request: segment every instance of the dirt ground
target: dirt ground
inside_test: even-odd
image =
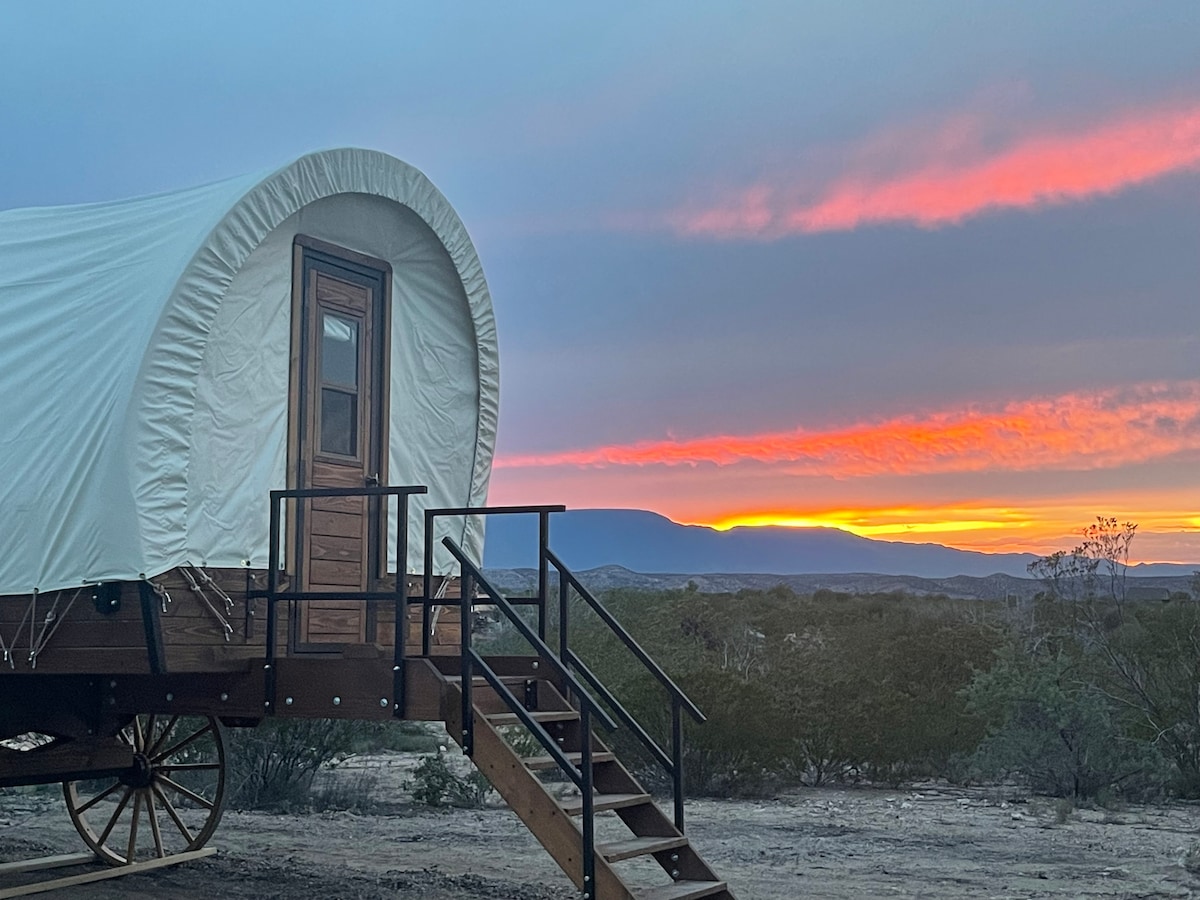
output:
[[[687,806],[691,839],[742,900],[897,897],[936,898],[1200,898],[1200,877],[1187,868],[1188,854],[1200,838],[1200,808],[1189,805],[1070,811],[1047,801],[1023,801],[1010,788],[966,789],[926,786],[908,789],[844,788],[799,789],[762,801],[693,801]],[[576,895],[565,877],[511,812],[499,805],[479,810],[438,811],[415,807],[395,791],[414,760],[403,753],[358,761],[358,766],[378,776],[379,792],[390,799],[383,813],[366,815],[343,812],[289,815],[228,811],[214,840],[217,856],[180,866],[71,889],[66,895],[83,900],[166,897],[182,900],[214,898],[299,900],[313,898],[422,898],[426,900],[563,900]],[[0,795],[0,860],[83,850],[55,792],[27,790]]]

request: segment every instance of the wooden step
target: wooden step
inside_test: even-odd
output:
[[[594,849],[607,861],[612,862],[667,851],[688,845],[688,839],[681,835],[673,837],[662,837],[658,836],[638,837],[597,845]]]
[[[526,767],[532,770],[557,769],[559,765],[555,759],[549,756],[538,756],[524,759]],[[615,761],[617,757],[614,753],[597,751],[592,754],[593,764]],[[582,754],[577,752],[563,754],[577,767],[582,763]]]
[[[640,890],[636,895],[637,900],[697,900],[701,898],[713,896],[728,891],[727,882],[718,882],[680,880],[664,886]]]
[[[579,719],[579,712],[572,710],[548,710],[544,711],[532,711],[528,713],[534,720],[540,723],[559,721],[574,721]],[[496,713],[486,715],[486,719],[494,725],[503,725],[524,724],[516,713]]]
[[[595,812],[610,810],[652,803],[651,795],[644,794],[595,794],[593,808]],[[564,801],[562,805],[563,811],[570,815],[580,815],[583,810],[583,797],[573,797]]]
[[[526,683],[532,681],[537,681],[535,677],[517,675],[499,676],[499,681],[507,686],[522,686]],[[485,677],[481,675],[475,675],[472,680],[472,686],[491,686]],[[447,682],[453,684],[462,684],[462,675],[443,675],[442,678]]]

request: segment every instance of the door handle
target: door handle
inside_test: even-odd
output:
[[[376,474],[365,476],[365,485],[369,487],[377,487],[380,483],[378,474]]]

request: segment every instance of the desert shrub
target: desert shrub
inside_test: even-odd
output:
[[[979,773],[991,777],[1014,775],[1023,778],[1034,792],[1075,800],[1098,800],[1114,794],[1143,796],[1158,789],[1163,782],[1163,760],[1151,744],[1128,735],[1121,728],[1110,699],[1088,677],[1078,661],[1062,651],[1046,657],[1028,657],[1015,647],[1009,648],[989,671],[978,673],[966,692],[970,706],[992,724],[974,757]]]
[[[379,786],[379,777],[374,771],[362,770],[350,773],[333,770],[320,771],[313,780],[305,802],[305,808],[315,812],[334,810],[367,813],[376,812],[380,805],[376,799]]]
[[[436,753],[424,756],[405,786],[412,792],[413,800],[420,804],[437,807],[482,808],[492,788],[484,774],[473,768],[460,773],[448,758],[447,751],[439,749]]]
[[[1122,621],[1114,628],[1091,638],[1097,679],[1118,702],[1125,728],[1130,735],[1153,745],[1171,765],[1170,785],[1173,791],[1188,798],[1200,797],[1200,707],[1195,700],[1200,694],[1200,603],[1188,601],[1129,603]]]
[[[735,595],[708,595],[686,590],[654,594],[620,591],[605,596],[605,602],[709,717],[706,725],[688,728],[683,764],[689,793],[728,795],[765,793],[791,781],[817,784],[833,779],[873,778],[895,783],[916,775],[939,775],[973,751],[983,735],[982,721],[968,711],[961,693],[976,669],[989,663],[1002,635],[982,604],[890,594],[861,597],[824,591],[819,599],[800,596],[782,586],[766,591],[742,591]],[[581,626],[572,628],[572,645],[651,734],[669,747],[669,703],[665,693],[603,628]],[[650,779],[665,780],[660,768],[648,762],[638,773]],[[634,743],[618,734],[609,739],[620,753]]]
[[[376,731],[374,724],[347,720],[317,719],[268,719],[253,729],[232,729],[228,732],[227,773],[229,802],[239,808],[265,808],[272,809],[310,806],[313,780],[322,768],[350,754]]]

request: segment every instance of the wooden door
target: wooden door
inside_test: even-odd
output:
[[[386,483],[387,306],[389,277],[386,264],[317,241],[297,239],[293,307],[293,483],[300,487],[359,487]],[[294,521],[296,573],[302,591],[330,593],[330,600],[300,602],[293,616],[292,643],[295,652],[336,650],[338,645],[374,640],[374,622],[366,602],[336,599],[337,593],[371,590],[383,566],[383,521],[379,501],[360,497],[316,498],[297,504]]]

